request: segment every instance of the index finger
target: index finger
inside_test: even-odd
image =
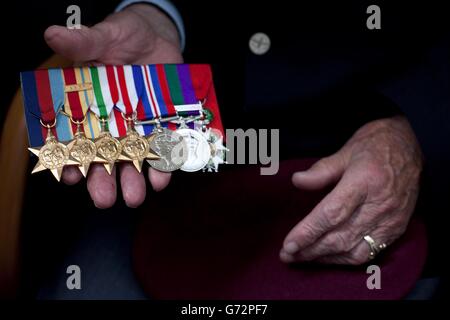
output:
[[[327,232],[335,228],[345,221],[349,219],[358,206],[362,204],[366,198],[367,190],[364,182],[352,173],[347,171],[339,182],[331,192],[301,221],[293,228],[285,238],[282,251],[290,255],[294,254],[299,251],[311,245]]]

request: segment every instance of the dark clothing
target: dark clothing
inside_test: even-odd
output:
[[[436,99],[450,101],[448,86],[449,69],[445,51],[450,39],[443,34],[444,27],[438,7],[405,4],[400,1],[379,4],[381,11],[381,30],[370,30],[366,28],[367,8],[372,1],[322,1],[302,2],[296,7],[290,1],[243,6],[221,5],[216,2],[202,2],[202,6],[184,1],[177,1],[185,22],[187,38],[185,57],[187,61],[205,61],[213,63],[218,94],[225,117],[225,126],[257,126],[261,123],[270,127],[297,127],[293,132],[282,130],[282,136],[289,137],[296,142],[294,149],[301,153],[328,152],[341,145],[354,130],[367,121],[401,112],[418,116],[419,121],[411,120],[418,128],[422,128],[423,115],[429,111],[444,112]],[[248,43],[251,35],[257,32],[265,32],[271,39],[271,49],[263,56],[254,55],[249,49]],[[422,96],[428,96],[433,103],[423,101]],[[244,121],[239,121],[243,111],[247,113]],[[331,146],[327,151],[324,146]]]
[[[366,28],[367,8],[373,1],[313,1],[309,2],[271,1],[269,6],[260,2],[245,6],[229,5],[229,2],[196,2],[176,1],[185,21],[187,40],[185,55],[187,61],[206,61],[213,64],[218,97],[226,127],[251,127],[280,128],[282,157],[287,158],[297,156],[321,156],[331,154],[341,147],[356,129],[370,120],[401,113],[407,116],[420,142],[426,161],[418,207],[423,213],[430,227],[432,265],[439,268],[443,264],[434,260],[442,249],[441,242],[449,221],[446,214],[450,209],[447,199],[450,192],[450,142],[450,59],[450,40],[444,8],[434,2],[412,2],[397,1],[377,2],[381,10],[381,30],[370,30]],[[265,32],[271,39],[271,49],[263,56],[254,55],[249,49],[249,38],[256,32]]]

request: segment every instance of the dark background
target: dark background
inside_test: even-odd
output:
[[[420,140],[426,160],[422,189],[417,211],[424,216],[430,228],[431,253],[426,275],[445,275],[446,265],[441,257],[448,251],[444,244],[450,207],[448,203],[450,173],[448,167],[450,158],[449,93],[449,43],[444,8],[433,2],[371,1],[331,1],[297,2],[289,1],[232,3],[228,1],[175,1],[185,21],[187,39],[185,62],[212,63],[216,89],[225,127],[281,128],[281,157],[324,156],[336,151],[358,127],[370,120],[401,113],[408,116]],[[71,188],[58,184],[48,175],[36,175],[29,179],[25,209],[23,236],[24,264],[23,296],[31,297],[54,269],[58,261],[71,248],[86,218],[92,214],[93,206],[83,184]],[[3,4],[3,13],[0,23],[3,38],[2,55],[2,94],[0,98],[0,121],[4,117],[12,97],[19,84],[19,71],[34,69],[52,53],[43,40],[43,31],[51,24],[64,25],[67,19],[66,8],[73,3],[81,7],[81,22],[91,26],[113,11],[118,1],[14,1]],[[267,33],[272,41],[272,49],[263,56],[255,56],[247,49],[250,35],[261,31]],[[366,28],[366,7],[371,4],[379,4],[382,14],[382,30],[371,31]],[[120,204],[104,213],[124,213],[137,220],[137,213]],[[36,212],[36,204],[41,205],[52,201],[51,210]],[[142,208],[150,206],[148,198]]]

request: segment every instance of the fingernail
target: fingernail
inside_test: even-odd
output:
[[[106,209],[106,207],[101,205],[102,204],[98,204],[96,201],[93,201],[94,206],[98,209],[102,210]]]
[[[279,255],[281,260],[286,263],[290,263],[295,261],[293,260],[295,260],[293,256],[289,254],[282,250]]]
[[[293,180],[299,179],[299,178],[301,179],[303,175],[302,172],[297,172],[293,174],[292,179]]]
[[[151,184],[152,186],[153,191],[158,192],[159,192],[164,188],[156,187]]]
[[[284,249],[285,252],[291,255],[295,254],[299,249],[299,247],[296,242],[292,241],[286,244],[283,249]]]

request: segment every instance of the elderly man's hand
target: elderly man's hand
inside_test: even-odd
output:
[[[59,26],[51,26],[45,32],[44,36],[47,43],[55,52],[79,64],[144,64],[167,63],[183,63],[178,32],[170,19],[156,8],[146,4],[136,4],[128,7],[123,11],[111,15],[102,22],[90,28],[84,27],[80,30],[72,30]],[[96,206],[100,208],[110,207],[115,203],[117,193],[116,178],[116,167],[110,177],[102,165],[97,164],[91,166],[87,181],[88,190]],[[146,194],[145,178],[143,174],[138,172],[131,164],[121,164],[119,168],[122,193],[126,204],[131,207],[137,207],[144,201]],[[150,168],[147,174],[154,190],[159,191],[166,187],[170,180],[170,174],[160,172]],[[63,174],[63,181],[68,184],[75,184],[82,178],[81,174],[76,167],[65,167]]]
[[[294,227],[286,237],[280,255],[281,260],[285,262],[316,261],[321,263],[358,265],[369,261],[370,246],[362,239],[366,235],[370,235],[378,245],[382,243],[390,244],[404,233],[416,203],[418,193],[420,173],[422,168],[422,155],[416,138],[407,120],[403,117],[395,117],[371,122],[360,128],[341,150],[329,157],[321,159],[305,172],[296,172],[291,179],[296,187],[310,190],[322,188],[328,185],[337,183],[333,190],[301,221]]]

